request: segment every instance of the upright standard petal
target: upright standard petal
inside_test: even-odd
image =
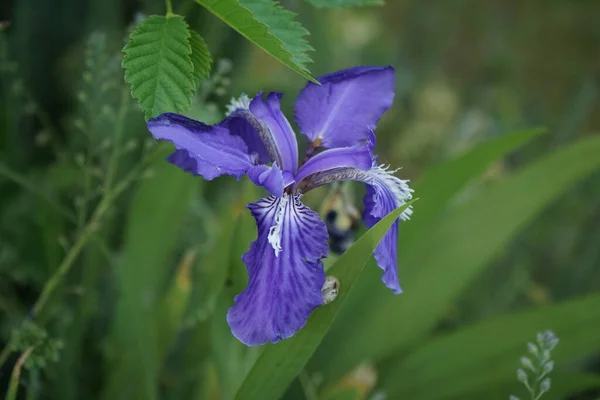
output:
[[[244,113],[244,110],[238,110],[227,116],[219,125],[229,130],[231,134],[241,137],[246,144],[250,152],[258,154],[258,162],[261,164],[266,164],[272,161],[270,155],[265,146],[259,133],[253,124],[253,123],[257,124],[253,118],[249,119],[248,120],[249,112]]]
[[[295,175],[298,165],[298,146],[295,134],[288,121],[281,111],[280,106],[280,101],[284,94],[274,92],[270,93],[265,103],[262,92],[254,98],[250,104],[250,110],[254,116],[268,127],[270,137],[263,137],[266,147],[271,150],[273,161],[280,165],[283,171]]]
[[[413,190],[409,188],[407,182],[393,175],[395,171],[379,166],[374,166],[367,170],[363,170],[351,166],[330,169],[309,175],[302,180],[300,187],[304,192],[319,186],[333,182],[351,180],[367,183],[367,193],[364,199],[365,209],[362,217],[366,226],[370,228],[392,211],[401,206],[411,199]],[[401,293],[398,277],[397,266],[397,242],[399,221],[396,221],[384,236],[382,240],[375,250],[375,257],[378,265],[384,272],[382,279],[385,285],[396,293]],[[399,219],[408,220],[413,210],[409,207],[400,215]]]
[[[321,86],[309,82],[301,92],[295,104],[295,118],[302,131],[312,142],[328,148],[353,146],[368,138],[370,131],[375,129],[376,124],[384,113],[392,104],[394,96],[394,71],[392,66],[386,67],[357,67],[344,70],[317,78]]]
[[[224,126],[210,126],[177,114],[165,113],[148,121],[148,128],[156,139],[165,140],[174,144],[177,150],[167,159],[187,172],[203,176],[207,181],[224,174],[233,175],[238,179],[257,163],[257,154],[250,152],[246,143],[241,136],[233,135]]]
[[[321,259],[327,256],[328,248],[328,237],[326,227],[317,214],[300,202],[299,195],[285,195],[279,198],[272,196],[248,205],[257,223],[258,236],[256,241],[251,244],[250,249],[243,257],[249,276],[249,282],[245,290],[234,299],[235,303],[226,316],[235,337],[247,345],[260,345],[269,342],[274,343],[292,336],[305,325],[308,317],[312,311],[323,303],[321,290],[325,281],[325,275]]]

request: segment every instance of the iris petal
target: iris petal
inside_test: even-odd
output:
[[[363,182],[367,184],[367,193],[364,199],[365,208],[363,218],[366,226],[370,228],[392,211],[401,206],[411,199],[413,190],[409,188],[407,182],[393,175],[395,171],[391,171],[380,166],[374,166],[367,170],[362,170],[351,166],[335,168],[315,173],[304,178],[300,185],[301,189],[306,191],[325,184],[333,182],[350,180]],[[386,233],[375,251],[375,257],[378,265],[384,272],[382,279],[385,285],[396,293],[401,293],[397,272],[397,242],[399,223],[398,219]],[[408,220],[413,211],[410,207],[400,215],[399,219]]]
[[[258,165],[251,168],[247,174],[250,180],[257,185],[265,188],[271,194],[280,198],[283,194],[284,184],[284,180],[282,172],[275,163],[271,167],[266,165]]]
[[[232,175],[239,179],[255,164],[255,156],[251,154],[245,141],[239,136],[233,135],[224,127],[216,125],[210,126],[177,114],[166,113],[148,121],[148,128],[155,138],[172,142],[178,150],[170,156],[168,160],[186,171],[199,175],[209,180],[224,174]]]
[[[267,148],[271,149],[273,160],[279,164],[284,172],[295,174],[298,166],[298,146],[295,134],[288,121],[281,111],[280,106],[280,101],[284,94],[274,92],[270,93],[265,103],[262,92],[254,98],[250,104],[250,110],[255,117],[268,127],[271,138],[263,138],[263,142],[267,142]]]
[[[341,168],[350,167],[362,170],[369,170],[372,164],[372,158],[370,146],[364,144],[359,146],[345,147],[326,150],[314,156],[301,166],[296,177],[296,181],[300,182],[307,177],[314,174]]]
[[[412,198],[412,190],[408,187],[407,182],[398,178],[392,174],[393,172],[380,167],[374,167],[370,172],[372,178],[367,187],[367,192],[364,198],[364,207],[363,220],[366,226],[370,228],[395,209],[403,205]],[[396,294],[402,292],[398,278],[397,255],[399,220],[408,220],[413,210],[409,207],[392,225],[380,242],[374,253],[378,266],[384,271],[381,278],[382,282]]]
[[[285,195],[279,198],[271,196],[248,205],[257,223],[258,236],[256,241],[251,244],[250,249],[243,257],[250,278],[246,289],[235,298],[235,303],[226,316],[235,337],[247,345],[260,345],[269,342],[273,343],[292,336],[305,325],[308,317],[312,311],[323,303],[321,291],[325,280],[325,276],[321,259],[326,257],[328,251],[326,227],[317,214],[300,202],[298,195]]]
[[[384,113],[392,104],[394,96],[394,71],[392,67],[365,67],[352,68],[340,71],[317,78],[321,86],[309,82],[301,92],[295,104],[295,116],[302,133],[312,141],[317,143],[326,148],[346,147],[356,145],[368,138],[369,132],[375,129],[376,124]]]

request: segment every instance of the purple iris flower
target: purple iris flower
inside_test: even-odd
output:
[[[209,180],[224,174],[233,175],[238,179],[245,175],[254,183],[265,188],[270,195],[247,205],[257,223],[257,239],[242,257],[249,273],[249,282],[244,291],[235,297],[234,305],[228,310],[227,319],[234,336],[247,345],[259,345],[291,337],[304,326],[311,311],[325,303],[321,291],[325,282],[325,274],[322,261],[328,255],[328,232],[319,215],[301,202],[302,195],[312,189],[328,183],[348,180],[364,182],[368,187],[364,200],[364,222],[369,227],[412,198],[412,191],[406,182],[393,175],[394,171],[378,165],[372,152],[375,145],[374,129],[381,116],[392,104],[394,96],[394,71],[392,67],[373,67],[361,66],[340,71],[318,78],[321,86],[309,82],[301,92],[295,103],[295,120],[310,143],[300,166],[298,146],[294,131],[280,109],[281,93],[257,94],[252,100],[245,96],[230,105],[228,115],[222,122],[211,126],[176,114],[166,113],[150,120],[147,125],[155,138],[172,142],[177,149],[167,160],[184,170]],[[395,293],[401,293],[397,271],[397,241],[399,221],[395,221],[374,252],[377,264],[383,271],[382,282]],[[412,212],[409,207],[398,219],[407,220]]]

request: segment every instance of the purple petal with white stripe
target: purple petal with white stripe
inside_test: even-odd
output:
[[[372,179],[367,188],[367,192],[364,198],[364,205],[363,220],[366,226],[370,228],[395,209],[403,205],[412,198],[412,190],[408,187],[407,182],[392,175],[393,171],[388,171],[380,167],[374,167],[371,171]],[[384,271],[381,279],[383,283],[395,293],[398,294],[402,292],[398,278],[397,255],[399,220],[408,220],[413,211],[409,206],[392,225],[380,242],[374,253],[378,266]]]
[[[256,241],[251,244],[250,249],[243,257],[249,276],[249,281],[245,290],[235,298],[235,305],[229,309],[227,320],[235,337],[247,345],[260,345],[269,342],[274,343],[292,336],[305,325],[308,317],[312,311],[323,303],[321,291],[325,280],[325,275],[321,259],[327,256],[328,248],[328,237],[326,228],[318,215],[300,202],[299,195],[285,195],[279,198],[271,196],[247,205],[257,223],[258,236]]]
[[[365,210],[362,216],[366,226],[370,228],[388,214],[411,199],[413,190],[409,188],[407,181],[402,180],[393,175],[394,171],[390,171],[379,166],[374,166],[367,170],[363,170],[350,166],[335,168],[315,173],[305,177],[299,186],[305,192],[322,185],[333,182],[350,180],[364,182],[367,186],[367,193],[364,199]],[[397,272],[397,243],[399,220],[408,220],[413,211],[409,206],[400,216],[384,236],[382,240],[375,250],[375,257],[378,265],[384,272],[382,279],[385,285],[396,293],[401,293]]]
[[[371,67],[366,66],[352,68],[340,71],[317,78],[321,86],[309,82],[301,92],[295,104],[295,116],[302,133],[312,141],[317,143],[326,148],[346,147],[356,145],[368,138],[370,130],[374,130],[377,123],[385,111],[392,105],[394,96],[394,69],[390,67]]]
[[[200,175],[209,180],[224,174],[232,175],[239,179],[257,162],[257,154],[249,152],[247,144],[240,136],[232,135],[227,128],[216,125],[210,126],[177,114],[165,113],[148,121],[148,127],[154,138],[172,142],[178,150],[167,159],[187,172]]]
[[[266,102],[263,98],[263,93],[259,92],[255,97],[250,104],[250,110],[255,117],[268,127],[270,134],[270,138],[263,135],[262,139],[266,146],[273,154],[271,154],[273,161],[279,165],[283,171],[295,175],[298,165],[298,146],[295,134],[286,118],[281,111],[280,106],[280,101],[283,96],[282,93],[271,92],[268,96]]]

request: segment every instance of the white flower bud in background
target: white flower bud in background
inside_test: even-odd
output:
[[[541,393],[544,393],[549,391],[551,386],[551,382],[550,378],[547,378],[543,380],[540,385],[540,389]]]
[[[532,362],[529,358],[525,357],[522,357],[520,360],[522,366],[534,372],[535,372],[535,368],[532,363]]]
[[[554,363],[551,359],[551,352],[558,343],[558,338],[551,330],[541,333],[537,333],[536,338],[537,344],[531,343],[527,343],[527,347],[528,353],[533,357],[520,357],[520,363],[525,369],[519,368],[517,371],[517,380],[523,384],[529,393],[531,399],[539,400],[543,394],[549,391],[551,386],[551,380],[547,376],[554,370]],[[509,400],[520,400],[515,396],[510,396]],[[530,370],[532,375],[528,376],[525,370]]]
[[[528,377],[525,371],[524,370],[519,368],[517,371],[517,380],[523,383],[527,383],[528,379]]]
[[[548,374],[553,370],[554,366],[554,362],[552,361],[548,361],[543,367],[543,375],[547,375]]]
[[[527,345],[529,353],[537,357],[539,355],[539,351],[538,347],[534,344],[530,342]]]

